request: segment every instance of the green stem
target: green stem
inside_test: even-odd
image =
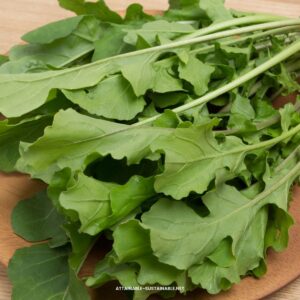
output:
[[[258,131],[269,127],[275,124],[281,120],[281,116],[280,114],[276,114],[275,116],[270,117],[263,121],[255,124],[256,128]],[[220,130],[214,132],[217,134],[230,135],[234,134],[238,134],[240,131],[239,129],[233,128],[234,129]],[[300,102],[296,102],[294,106],[295,111],[298,112],[300,111]]]
[[[228,92],[233,89],[238,87],[241,85],[263,73],[274,66],[283,61],[292,55],[300,51],[300,39],[264,63],[245,74],[235,80],[216,90],[209,93],[204,96],[197,99],[172,110],[174,112],[179,114],[185,111],[195,107],[199,106],[208,102]],[[133,126],[139,126],[151,123],[160,117],[160,115],[158,115],[134,124]]]
[[[220,23],[214,24],[205,28],[200,29],[193,33],[185,35],[185,36],[178,39],[176,40],[185,40],[209,34],[226,29],[232,27],[243,25],[255,24],[260,23],[265,23],[273,21],[284,20],[288,19],[286,18],[277,16],[267,15],[256,15],[252,16],[248,16],[225,21]]]
[[[166,44],[159,46],[148,48],[111,57],[107,58],[79,67],[77,68],[88,68],[91,66],[97,66],[97,65],[115,60],[151,53],[167,51],[168,50],[182,47],[199,43],[211,41],[232,36],[246,33],[255,31],[264,30],[275,28],[281,28],[287,26],[300,25],[300,19],[294,19],[290,20],[272,22],[256,25],[248,26],[241,28],[233,29],[225,31],[219,32],[204,36],[201,36],[193,39],[181,41],[177,41]]]
[[[297,146],[293,152],[283,161],[276,167],[275,171],[278,172],[282,170],[287,163],[288,162],[298,157],[299,160],[300,148],[300,146]]]
[[[259,39],[265,37],[274,35],[287,32],[289,33],[293,31],[300,31],[300,27],[299,25],[295,25],[293,26],[289,26],[281,28],[272,29],[267,31],[256,33],[248,36],[238,37],[228,41],[219,42],[221,46],[225,46],[242,43],[250,39],[253,40]],[[195,49],[189,52],[193,54],[204,53],[205,53],[215,49],[215,45],[209,45],[211,46],[207,46]]]
[[[249,145],[247,147],[247,151],[255,150],[261,148],[267,148],[276,144],[277,144],[285,139],[295,135],[296,134],[300,131],[300,124],[298,125],[287,132],[286,132],[275,138],[265,141],[261,142],[257,144]]]

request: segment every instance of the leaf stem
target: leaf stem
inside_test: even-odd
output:
[[[245,25],[261,23],[265,23],[273,21],[284,20],[288,19],[288,18],[271,15],[255,15],[253,16],[248,16],[237,18],[208,26],[209,27],[199,29],[197,31],[179,38],[176,40],[185,40],[209,34],[229,28],[241,25]]]
[[[261,142],[256,144],[250,145],[247,146],[247,151],[252,150],[256,150],[254,149],[269,147],[274,145],[284,140],[285,139],[290,137],[296,134],[300,131],[300,124],[297,126],[275,138]]]
[[[287,26],[300,25],[300,19],[292,19],[288,20],[280,21],[266,23],[262,24],[248,26],[240,28],[228,30],[194,38],[189,40],[171,42],[167,44],[162,45],[144,49],[126,53],[114,56],[107,58],[82,66],[71,68],[67,71],[72,71],[78,69],[82,69],[103,64],[104,63],[108,63],[115,60],[151,53],[159,52],[163,52],[171,49],[178,48],[186,46],[215,40],[232,36],[246,33],[255,31],[264,30],[275,28],[281,28]]]
[[[288,26],[280,28],[273,29],[261,32],[255,33],[251,35],[240,37],[235,38],[231,40],[227,41],[220,42],[220,46],[225,46],[242,43],[250,39],[253,40],[259,39],[265,37],[274,35],[287,32],[289,33],[293,31],[300,31],[300,25],[295,25],[293,26]],[[213,45],[209,45],[211,46],[207,46],[195,49],[190,51],[190,53],[194,54],[195,53],[204,53],[209,52],[209,51],[214,49],[216,47]]]
[[[236,88],[248,81],[256,77],[279,63],[283,61],[292,55],[300,51],[300,40],[298,40],[292,44],[282,51],[264,63],[245,74],[233,81],[220,88],[205,95],[195,100],[174,109],[172,111],[179,114],[185,111],[195,107],[199,106],[208,102],[235,88]],[[160,117],[160,115],[155,116],[134,124],[132,126],[139,126],[151,123]]]

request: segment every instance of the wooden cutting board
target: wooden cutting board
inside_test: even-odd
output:
[[[179,296],[177,299],[185,300],[189,299],[214,300],[252,300],[259,299],[270,294],[287,284],[300,275],[300,261],[298,254],[300,247],[300,188],[295,188],[294,200],[291,211],[296,221],[295,225],[291,231],[291,238],[289,247],[285,252],[278,254],[270,251],[268,258],[268,265],[269,269],[267,274],[263,279],[257,280],[250,278],[244,279],[241,284],[236,286],[229,292],[223,293],[217,296],[209,296],[205,294],[193,293],[186,297]],[[2,0],[0,14],[0,52],[5,52],[14,44],[19,42],[19,36],[31,29],[35,28],[48,22],[70,16],[70,13],[60,10],[57,5],[55,0]],[[8,175],[0,174],[0,262],[6,265],[16,248],[27,246],[28,243],[17,237],[13,233],[10,226],[10,213],[15,204],[22,198],[27,197],[44,187],[40,183],[29,181],[28,177],[16,174]],[[300,0],[226,0],[227,5],[236,9],[265,12],[270,12],[290,16],[296,16],[300,15]],[[165,9],[167,5],[167,0],[155,0],[151,1],[141,0],[136,2],[144,3],[147,9]],[[108,1],[114,9],[122,10],[131,0]],[[105,298],[102,289],[100,299],[125,299],[125,298],[117,294],[113,295],[105,293]],[[295,294],[281,299],[299,299]],[[8,297],[2,297],[0,284],[0,300],[8,300]]]

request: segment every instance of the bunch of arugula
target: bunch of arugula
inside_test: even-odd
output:
[[[169,0],[170,8],[163,15],[153,16],[146,14],[139,4],[130,4],[123,19],[103,2],[59,0],[61,6],[75,12],[78,16],[46,25],[23,36],[26,44],[13,47],[8,57],[0,56],[0,112],[7,118],[1,122],[0,169],[4,172],[20,171],[48,184],[48,190],[17,204],[12,216],[12,224],[15,232],[26,240],[39,243],[28,248],[17,250],[9,265],[9,276],[13,284],[13,300],[37,299],[90,299],[87,290],[77,275],[99,236],[104,236],[113,243],[109,252],[97,265],[93,276],[86,279],[85,284],[93,288],[117,279],[124,287],[140,287],[128,295],[136,300],[143,300],[155,292],[164,297],[172,297],[177,286],[183,294],[200,287],[213,294],[228,289],[246,275],[261,277],[266,271],[265,258],[269,247],[281,252],[288,244],[288,231],[293,221],[288,211],[292,185],[300,177],[300,99],[276,109],[274,103],[278,95],[287,95],[299,91],[298,77],[300,68],[300,20],[266,15],[244,13],[225,9],[222,0]]]

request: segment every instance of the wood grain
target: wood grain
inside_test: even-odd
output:
[[[14,44],[18,44],[21,40],[20,37],[25,33],[48,22],[61,19],[72,15],[71,13],[61,9],[59,7],[56,0],[1,0],[0,13],[0,53],[6,53]],[[300,0],[226,0],[226,6],[239,10],[252,11],[298,17],[300,14]],[[154,0],[150,1],[144,0],[108,0],[106,1],[114,10],[124,10],[131,2],[138,2],[143,4],[146,9],[166,9],[168,5],[168,0]]]
[[[73,15],[59,8],[56,0],[1,0],[0,19],[0,53],[6,53],[11,47],[11,46],[20,42],[20,36],[28,31],[49,22]],[[233,8],[242,10],[262,12],[277,14],[296,17],[300,15],[300,0],[227,0],[226,5]],[[300,299],[300,278],[292,284],[288,286],[281,291],[269,297],[268,300],[274,299],[279,300],[289,300]],[[7,279],[4,268],[0,267],[0,300],[7,300],[11,298],[10,293],[10,285]],[[154,0],[150,1],[140,0],[135,2],[143,3],[146,9],[165,9],[167,6],[167,0]],[[122,10],[133,0],[107,0],[107,2],[113,9]],[[17,242],[12,240],[3,242],[0,238],[0,251],[2,251],[5,244],[13,243]],[[9,216],[8,212],[0,210],[0,218],[8,220]],[[243,298],[238,298],[242,300],[249,300],[249,295],[244,294]],[[299,260],[296,256],[294,265],[291,261],[291,268],[297,267],[295,262]],[[2,227],[0,230],[0,237],[2,232],[11,229]],[[280,269],[277,274],[289,271],[286,269]],[[11,185],[10,190],[15,191],[15,185]],[[30,192],[25,186],[24,188],[26,193]],[[4,187],[1,183],[0,190],[4,190]],[[257,289],[257,285],[253,285],[252,289]],[[34,186],[33,189],[38,189],[38,186]],[[6,191],[8,186],[5,186]],[[291,259],[289,256],[287,260]]]

